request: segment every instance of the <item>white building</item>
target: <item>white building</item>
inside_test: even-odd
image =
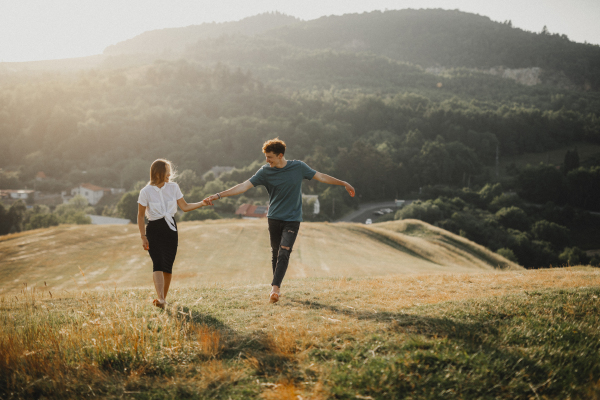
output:
[[[71,189],[71,196],[66,196],[66,192],[63,192],[63,200],[66,204],[73,196],[80,195],[85,197],[90,205],[96,205],[105,194],[120,194],[125,192],[125,189],[109,188],[104,188],[91,184],[87,183],[83,183],[78,187]]]
[[[1,195],[0,197],[5,197],[11,199],[17,200],[18,199],[26,200],[29,198],[34,196],[34,190],[1,190]]]
[[[303,203],[305,202],[310,205],[312,202],[313,204],[313,214],[319,214],[320,212],[320,204],[318,199],[318,195],[308,195],[302,194],[302,197]]]

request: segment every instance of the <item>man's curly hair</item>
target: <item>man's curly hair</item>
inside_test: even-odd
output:
[[[269,140],[263,144],[262,150],[264,154],[271,152],[277,155],[281,154],[285,154],[286,146],[285,142],[284,142],[278,138],[273,139]]]

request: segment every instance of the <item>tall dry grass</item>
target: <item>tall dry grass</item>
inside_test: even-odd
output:
[[[391,324],[405,311],[415,306],[473,299],[482,299],[554,288],[564,289],[600,286],[600,270],[587,268],[564,269],[468,274],[402,275],[377,278],[352,279],[348,278],[289,280],[284,283],[282,301],[272,306],[267,301],[268,285],[174,287],[170,294],[171,305],[165,312],[152,306],[152,289],[125,289],[50,291],[46,288],[25,288],[19,294],[0,296],[0,397],[16,397],[77,398],[80,394],[111,397],[161,390],[157,396],[176,397],[197,396],[214,397],[225,392],[233,398],[328,398],[331,394],[327,385],[328,367],[314,362],[313,350],[327,347],[339,353],[381,332],[394,328]],[[411,341],[411,335],[396,340]]]

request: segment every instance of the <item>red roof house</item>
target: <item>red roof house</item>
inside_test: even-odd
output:
[[[266,218],[268,211],[268,206],[255,205],[247,204],[242,204],[235,213],[237,215],[241,215],[245,219],[251,219]]]

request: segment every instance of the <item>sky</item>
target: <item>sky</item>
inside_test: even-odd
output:
[[[195,25],[207,22],[234,21],[260,13],[277,11],[306,20],[316,19],[322,16],[390,10],[430,8],[455,9],[487,16],[496,21],[511,20],[514,27],[536,32],[540,32],[545,24],[551,33],[566,34],[572,41],[600,44],[600,0],[368,0],[143,0],[0,0],[0,62],[13,62],[71,58],[100,54],[108,46],[133,37],[148,30]]]

